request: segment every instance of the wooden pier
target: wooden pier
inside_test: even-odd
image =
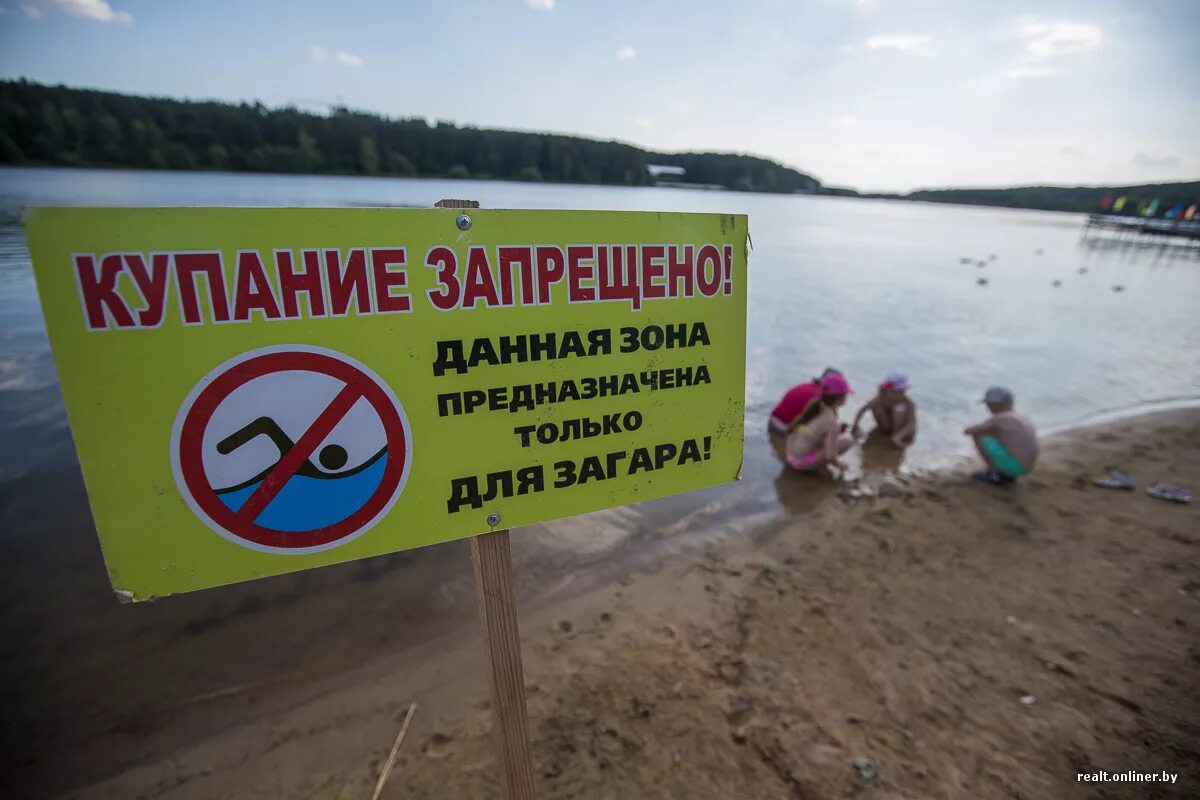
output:
[[[1096,232],[1114,233],[1117,240],[1127,240],[1136,239],[1144,241],[1157,240],[1163,244],[1189,244],[1200,243],[1200,220],[1174,220],[1102,214],[1090,214],[1083,232],[1085,238]]]

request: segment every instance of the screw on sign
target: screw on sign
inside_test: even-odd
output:
[[[331,549],[362,535],[389,511],[402,491],[411,463],[411,436],[402,406],[386,384],[361,363],[335,351],[305,346],[277,346],[250,351],[219,366],[198,382],[179,410],[172,438],[172,461],[178,486],[189,506],[206,525],[226,539],[251,549],[275,553],[305,553]]]

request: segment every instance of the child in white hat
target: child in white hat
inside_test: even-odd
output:
[[[860,420],[869,410],[875,419],[875,430],[882,434],[887,435],[895,446],[902,448],[911,444],[915,438],[917,422],[916,405],[907,393],[910,387],[907,375],[899,372],[891,372],[879,386],[877,394],[860,408],[855,417],[851,433],[856,439],[861,433]]]

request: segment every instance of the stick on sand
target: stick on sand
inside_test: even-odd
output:
[[[401,744],[407,732],[410,722],[418,706],[414,701],[409,707],[399,732],[393,745],[379,777],[372,796],[372,800],[378,800],[395,762]]]

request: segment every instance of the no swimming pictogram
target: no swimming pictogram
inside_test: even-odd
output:
[[[404,410],[388,386],[362,364],[336,351],[298,345],[269,347],[248,352],[217,367],[195,386],[178,412],[172,435],[171,452],[176,481],[186,502],[205,524],[223,537],[247,548],[274,553],[306,553],[334,548],[366,532],[387,513],[401,493],[411,465],[411,438]]]

